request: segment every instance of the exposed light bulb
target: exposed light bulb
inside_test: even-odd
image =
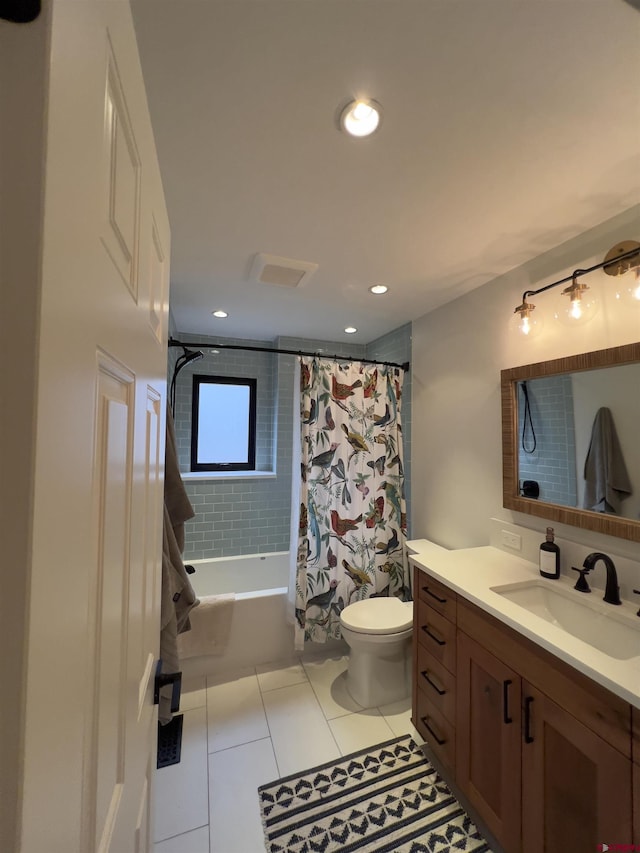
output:
[[[562,297],[569,297],[569,304],[564,303],[554,316],[563,323],[570,325],[588,322],[597,314],[599,305],[597,294],[592,287],[578,281],[576,272],[573,277],[572,284],[562,291]]]
[[[532,312],[536,309],[534,304],[524,301],[521,305],[515,308],[510,322],[511,329],[521,336],[528,339],[537,336],[541,330],[543,325],[541,318],[534,316]]]
[[[571,297],[571,302],[570,306],[569,313],[572,318],[576,320],[580,320],[583,315],[582,305],[582,301],[578,293]]]
[[[622,280],[618,283],[615,297],[617,301],[624,302],[625,306],[636,308],[640,307],[640,266],[633,269],[631,280],[628,282]]]

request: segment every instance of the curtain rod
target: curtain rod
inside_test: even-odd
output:
[[[410,362],[406,362],[402,364],[392,362],[361,358],[351,356],[329,355],[319,352],[250,346],[191,341],[185,343],[171,337],[168,342],[168,347],[197,347],[205,349],[209,349],[214,348],[253,351],[302,356],[311,356],[325,358],[331,360],[352,362],[356,361],[361,363],[376,364],[393,367],[408,371],[410,367]]]

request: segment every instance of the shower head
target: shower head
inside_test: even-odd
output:
[[[204,353],[201,351],[194,351],[188,350],[184,347],[184,355],[182,358],[182,366],[184,366],[190,362],[204,358]]]
[[[181,370],[189,363],[204,358],[204,353],[201,351],[197,351],[189,350],[186,346],[182,345],[183,355],[179,356],[175,362],[173,374],[170,387],[170,402],[172,413],[175,413],[175,390],[177,377]]]

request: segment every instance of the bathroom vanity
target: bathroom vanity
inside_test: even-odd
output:
[[[426,543],[422,552],[410,556],[414,574],[413,724],[444,769],[472,805],[507,853],[589,853],[602,844],[640,844],[640,621],[632,605],[624,602],[621,608],[601,603],[601,596],[589,596],[588,632],[582,640],[523,605],[511,590],[534,589],[535,595],[566,596],[568,610],[575,602],[567,596],[574,595],[580,607],[586,602],[567,579],[543,581],[531,563],[491,547],[446,551]],[[613,638],[614,648],[597,636],[607,634],[610,620],[620,622],[622,634]],[[605,644],[606,653],[588,641]]]

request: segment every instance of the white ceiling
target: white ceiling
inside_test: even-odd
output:
[[[640,12],[625,0],[133,0],[134,16],[172,230],[171,307],[179,331],[270,340],[279,335],[365,343],[449,301],[640,202]],[[319,264],[307,285],[293,289],[251,282],[248,272],[258,251]],[[337,129],[336,112],[352,96],[372,96],[384,107],[380,131],[367,140],[350,139]],[[387,283],[390,293],[378,298],[366,292],[375,283]],[[230,318],[216,321],[210,312],[222,307]],[[342,332],[347,323],[359,328],[355,336]]]

